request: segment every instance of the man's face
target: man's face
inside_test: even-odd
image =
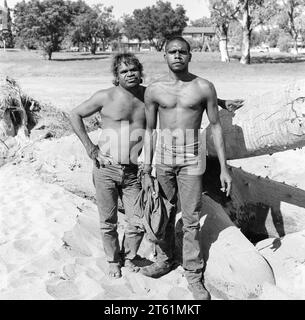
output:
[[[138,68],[133,64],[127,64],[123,62],[119,65],[118,72],[118,80],[120,85],[125,88],[132,88],[139,85],[141,82],[141,74]]]
[[[175,41],[170,42],[167,48],[167,50],[165,54],[165,59],[170,69],[174,72],[181,72],[186,70],[188,66],[188,64],[191,59],[191,55],[188,50],[187,44],[185,42],[177,40],[173,40]]]

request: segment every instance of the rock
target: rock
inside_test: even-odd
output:
[[[211,294],[217,298],[226,299],[249,299],[261,296],[264,283],[275,284],[274,276],[271,268],[259,252],[232,222],[221,206],[207,196],[203,198],[203,205],[204,211],[201,220],[202,225],[200,235],[201,247],[204,258],[207,262],[204,275],[207,288],[210,290]]]

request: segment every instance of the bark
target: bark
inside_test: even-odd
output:
[[[233,113],[223,110],[219,112],[222,125],[225,142],[227,158],[232,159],[244,158],[261,155],[269,154],[290,149],[300,148],[305,146],[305,81],[303,80],[287,88],[280,88],[277,90],[269,92],[261,96],[253,96],[245,100],[244,106]],[[217,156],[212,137],[208,120],[204,117],[202,123],[203,134],[206,134],[206,142],[208,154],[215,157]]]
[[[298,50],[297,41],[298,36],[296,35],[294,38],[294,54],[298,54]]]
[[[224,24],[222,24],[220,28],[220,35],[219,46],[221,57],[221,61],[224,62],[229,62],[230,60],[227,47],[228,39],[228,27]]]
[[[289,234],[304,230],[305,226],[305,191],[301,189],[248,173],[240,169],[233,167],[229,167],[233,186],[229,199],[220,190],[221,186],[219,181],[220,167],[217,159],[208,158],[206,171],[204,175],[203,180],[205,194],[212,198],[215,202],[222,206],[223,210],[228,214],[231,219],[241,230],[246,237],[254,243],[263,239],[270,237],[278,238]]]
[[[242,28],[243,32],[242,37],[242,53],[240,63],[245,64],[250,64],[250,47],[251,27],[251,20],[249,12],[249,1],[245,1],[245,2],[242,9],[242,16],[243,14],[242,21]]]

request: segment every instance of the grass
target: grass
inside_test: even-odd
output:
[[[99,53],[95,56],[88,53],[62,52],[54,52],[52,61],[44,60],[41,54],[37,51],[6,50],[6,52],[0,51],[0,69],[3,75],[8,75],[18,81],[25,92],[33,96],[39,100],[43,100],[67,111],[87,98],[97,90],[112,86],[112,77],[110,69],[112,55],[108,53]],[[301,54],[297,57],[287,54],[267,54],[259,53],[253,54],[252,64],[246,66],[239,63],[239,53],[231,53],[231,63],[221,63],[219,53],[206,53],[194,52],[190,66],[190,71],[213,82],[217,90],[219,97],[227,99],[245,97],[249,95],[254,95],[278,88],[278,87],[303,78],[305,73],[305,56]],[[163,53],[141,53],[137,54],[144,67],[144,84],[148,84],[167,72],[167,67],[163,57]]]

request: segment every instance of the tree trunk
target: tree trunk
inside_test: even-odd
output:
[[[228,159],[233,159],[244,158],[261,155],[269,154],[305,146],[305,81],[303,80],[289,87],[281,88],[277,90],[269,92],[261,96],[253,96],[249,99],[245,99],[244,106],[233,113],[223,110],[220,111],[220,117],[223,129],[226,148],[226,152]],[[209,123],[205,115],[202,122],[202,129],[206,128],[206,141],[208,154],[212,156],[217,156],[212,137]]]
[[[95,55],[96,53],[96,44],[94,43],[92,43],[90,47],[90,50],[91,54]]]
[[[242,11],[242,16],[243,14],[242,21],[242,31],[243,29],[242,38],[242,53],[240,61],[240,63],[245,64],[250,64],[251,61],[250,56],[250,46],[251,28],[250,30],[251,23],[251,19],[249,13],[249,2],[250,1],[246,0],[243,6]]]
[[[219,46],[221,57],[221,61],[224,62],[229,62],[230,60],[227,47],[228,38],[227,36],[228,32],[228,28],[226,25],[222,24],[222,25],[220,28],[220,35]]]
[[[294,54],[298,55],[296,54],[298,54],[298,48],[297,41],[298,35],[295,35],[294,40]]]
[[[102,40],[102,51],[105,52],[106,48],[105,40]]]
[[[97,47],[97,39],[94,37],[92,37],[90,45],[90,50],[91,54],[95,55]]]
[[[248,173],[241,169],[233,167],[229,167],[233,187],[229,198],[224,195],[220,190],[221,186],[219,181],[220,169],[218,159],[208,158],[206,170],[203,179],[204,193],[223,207],[223,209],[230,218],[253,243],[269,237],[273,237],[277,238],[292,233],[304,230],[305,226],[305,191],[301,189],[263,177],[259,177],[253,174]]]

